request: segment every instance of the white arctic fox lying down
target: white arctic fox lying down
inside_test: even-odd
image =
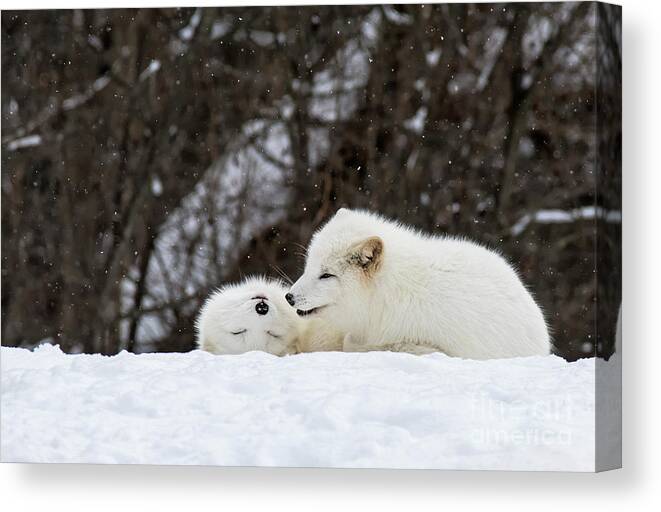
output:
[[[469,241],[428,236],[369,212],[341,209],[313,238],[308,248],[304,273],[287,294],[287,299],[300,316],[324,319],[349,336],[344,341],[344,351],[389,350],[422,353],[440,351],[452,356],[481,359],[548,354],[550,350],[549,335],[542,312],[515,272],[501,256]]]
[[[238,354],[254,350],[258,350],[280,355],[302,352],[342,349],[342,338],[320,319],[304,319],[297,316],[295,312],[285,301],[286,288],[281,282],[260,277],[251,277],[238,284],[229,285],[213,293],[206,301],[197,319],[196,326],[198,333],[197,343],[200,349],[217,354]]]

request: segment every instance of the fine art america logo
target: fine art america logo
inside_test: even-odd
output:
[[[478,444],[501,446],[514,445],[572,445],[572,432],[570,427],[573,417],[573,409],[571,396],[561,396],[532,402],[509,398],[500,399],[484,394],[472,394],[471,399],[471,416],[474,420],[476,427],[471,430],[471,439]]]

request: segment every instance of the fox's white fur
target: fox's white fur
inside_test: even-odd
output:
[[[258,276],[248,278],[240,283],[226,286],[212,293],[203,306],[196,322],[198,334],[197,342],[200,349],[216,354],[238,354],[254,350],[268,352],[279,356],[301,352],[329,350],[342,350],[342,337],[321,319],[301,319],[285,301],[286,287],[282,282]],[[257,313],[258,303],[262,314]]]
[[[514,270],[499,254],[467,240],[429,236],[369,212],[341,209],[313,238],[308,248],[304,274],[291,288],[289,300],[304,318],[318,318],[333,324],[340,332],[349,333],[344,343],[344,351],[389,350],[422,353],[440,351],[452,356],[481,359],[549,354],[551,346],[547,327],[541,310]]]

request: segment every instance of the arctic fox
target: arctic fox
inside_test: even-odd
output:
[[[349,333],[344,341],[344,351],[391,350],[420,354],[438,351],[457,357],[485,359],[549,354],[551,345],[548,331],[542,312],[511,266],[498,254],[467,240],[429,236],[369,212],[342,209],[313,237],[308,249],[304,272],[285,297],[301,317],[322,319],[332,323],[340,332]]]
[[[261,277],[251,277],[240,283],[227,286],[213,293],[206,301],[201,310],[196,322],[198,334],[197,342],[200,349],[216,354],[238,354],[254,350],[265,351],[279,356],[301,352],[332,350],[342,350],[343,337],[319,319],[303,319],[297,316],[293,309],[285,301],[286,288],[282,282]]]

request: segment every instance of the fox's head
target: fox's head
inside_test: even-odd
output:
[[[308,248],[304,273],[291,288],[286,296],[287,301],[296,309],[299,316],[317,315],[327,316],[334,310],[333,321],[337,323],[343,320],[337,316],[343,311],[356,307],[365,299],[371,285],[382,267],[384,255],[384,244],[382,239],[374,234],[373,221],[366,213],[341,209],[335,215],[322,229],[315,234]]]
[[[203,307],[197,321],[196,326],[199,334],[198,341],[200,348],[218,354],[238,354],[254,350],[264,351],[277,355],[292,353],[301,321],[284,300],[286,289],[281,282],[254,276],[240,283],[228,286],[212,294]]]

